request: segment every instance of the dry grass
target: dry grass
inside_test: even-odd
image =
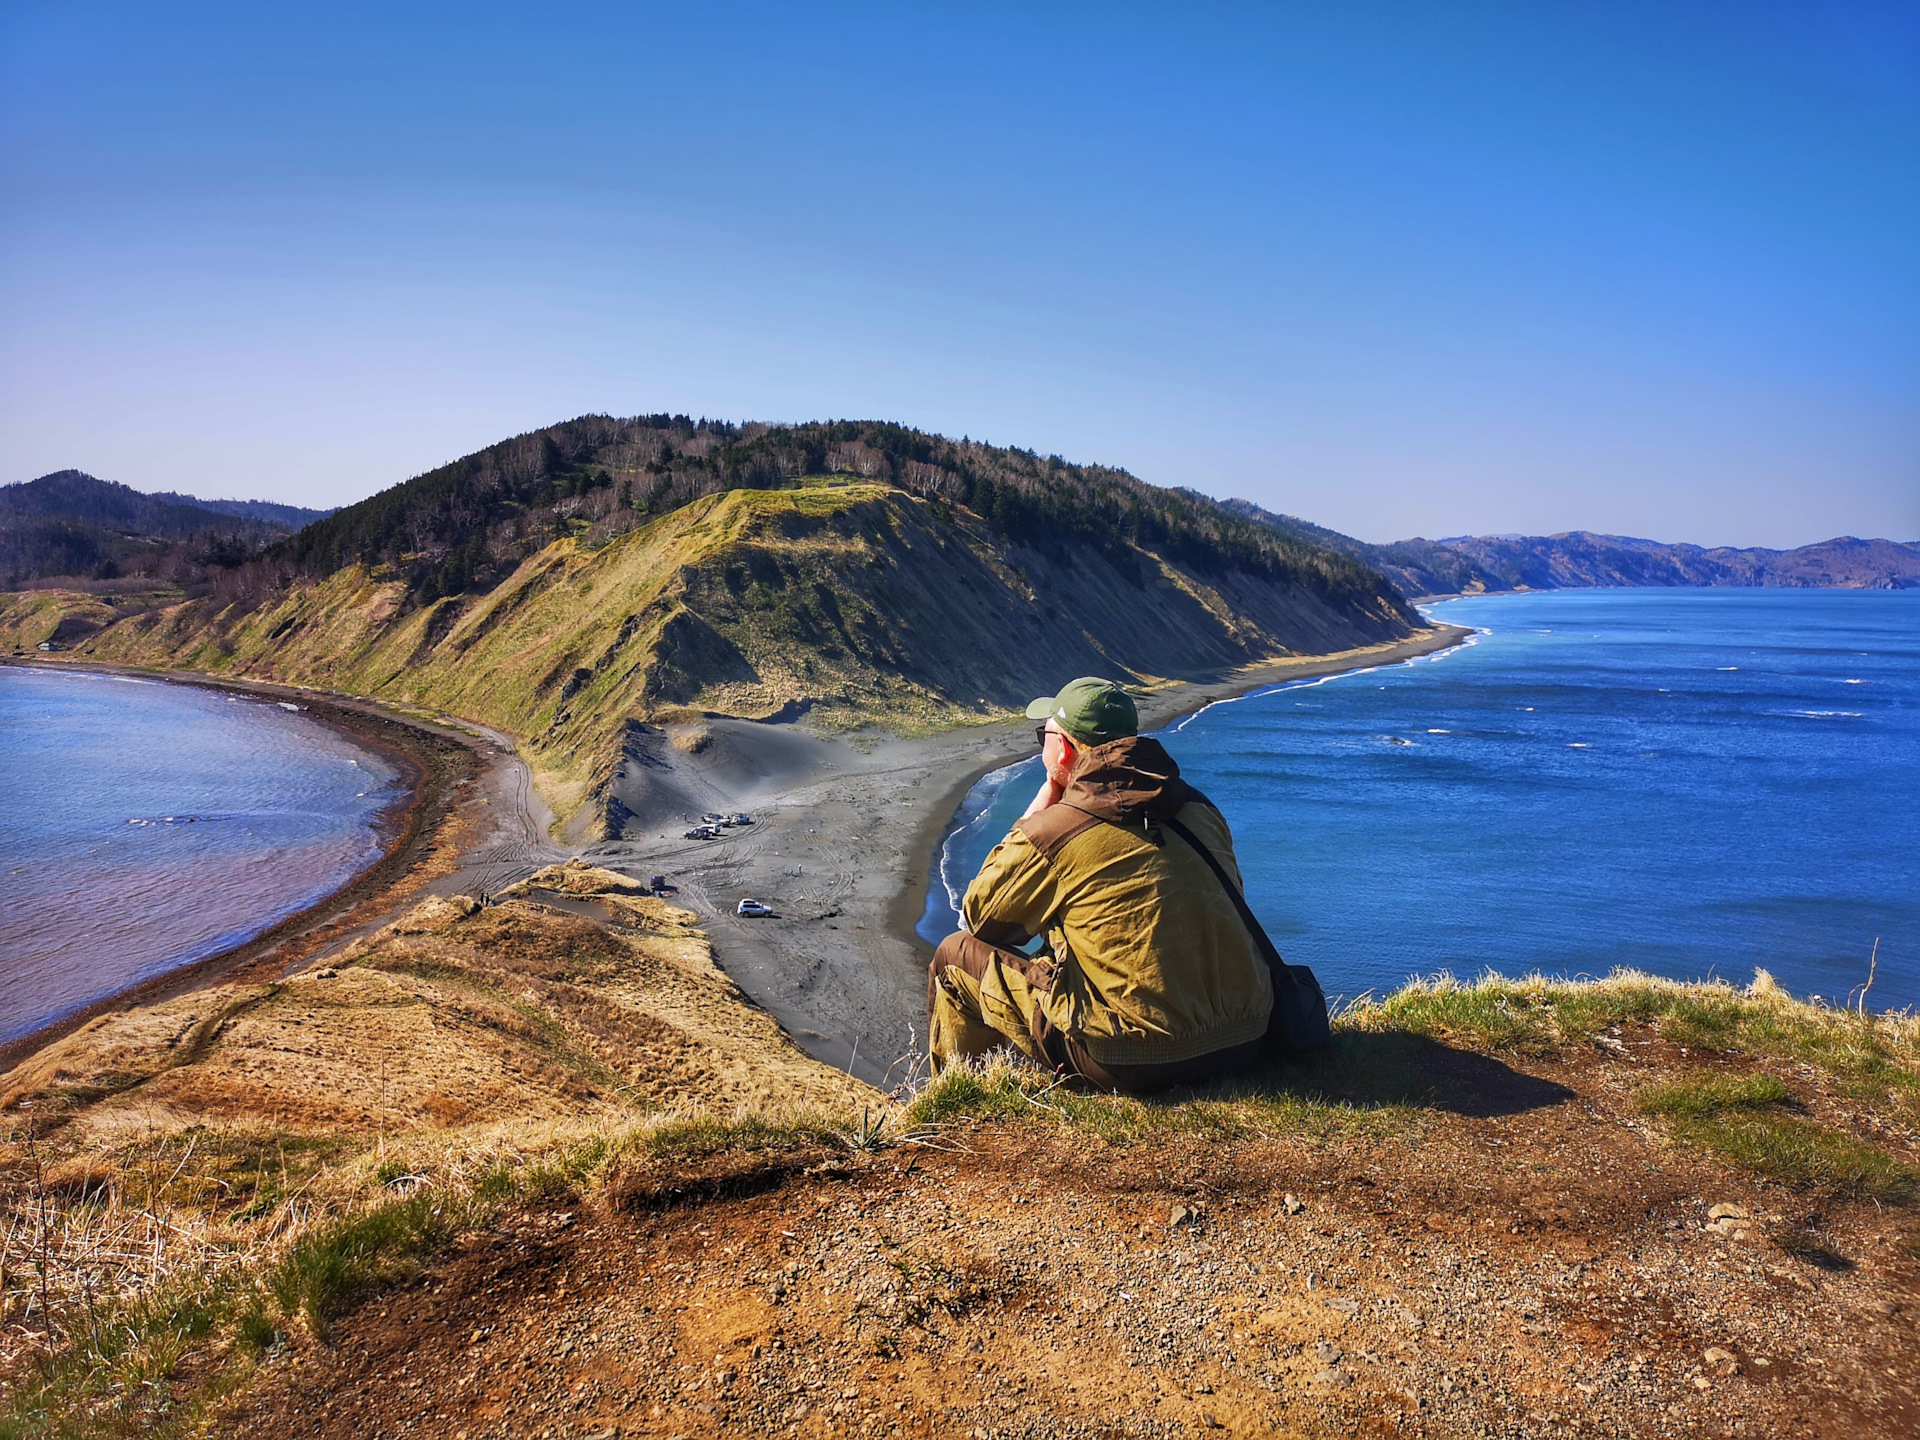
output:
[[[504,1208],[599,1187],[620,1163],[638,1157],[672,1167],[742,1150],[852,1150],[863,1123],[858,1116],[797,1111],[781,1114],[668,1114],[617,1129],[556,1123],[408,1137],[384,1147],[367,1143],[313,1167],[296,1191],[260,1213],[231,1182],[234,1151],[259,1148],[260,1136],[204,1132],[201,1142],[122,1154],[132,1179],[65,1188],[51,1181],[52,1164],[17,1175],[6,1218],[8,1400],[0,1415],[0,1438],[159,1436],[188,1432],[249,1373],[256,1357],[297,1333],[323,1339],[335,1317],[360,1295],[412,1275],[458,1235],[488,1225]],[[23,1158],[49,1160],[38,1139],[16,1135]]]
[[[524,903],[425,902],[352,949],[331,978],[316,974],[269,987],[215,987],[169,1003],[105,1017],[16,1068],[5,1097],[20,1125],[0,1160],[0,1371],[13,1380],[0,1436],[166,1433],[220,1397],[260,1350],[294,1334],[319,1335],[354,1296],[405,1275],[451,1238],[527,1197],[601,1178],[613,1158],[640,1156],[667,1169],[754,1141],[823,1144],[845,1153],[871,1125],[851,1112],[875,1092],[800,1055],[765,1014],[744,1004],[682,912],[624,891],[618,877],[578,866],[548,879],[622,905],[620,931]],[[792,1107],[810,1094],[849,1113],[808,1117]],[[753,1112],[716,1121],[731,1105],[752,1101]]]
[[[897,1102],[855,1107],[837,1090],[825,1108],[674,1106],[651,1115],[609,1113],[348,1135],[299,1135],[253,1122],[144,1136],[67,1126],[13,1139],[10,1189],[0,1205],[0,1255],[12,1385],[0,1436],[162,1436],[189,1430],[250,1374],[259,1352],[326,1328],[358,1296],[413,1273],[452,1240],[536,1196],[603,1194],[608,1203],[670,1204],[748,1189],[821,1162],[846,1166],[885,1146],[956,1148],[975,1122],[1012,1120],[1071,1129],[1098,1144],[1143,1147],[1189,1137],[1222,1144],[1287,1137],[1312,1143],[1419,1138],[1437,1104],[1417,1058],[1437,1040],[1538,1054],[1580,1044],[1610,1028],[1637,1021],[1717,1057],[1735,1050],[1802,1061],[1838,1083],[1898,1099],[1912,1094],[1916,1037],[1912,1018],[1860,1016],[1794,1002],[1770,987],[1690,987],[1624,974],[1588,987],[1530,981],[1429,982],[1338,1017],[1335,1051],[1312,1067],[1147,1099],[1081,1094],[1007,1055],[946,1071]],[[1805,1191],[1895,1201],[1912,1196],[1914,1174],[1888,1155],[1813,1118],[1776,1075],[1702,1073],[1641,1092],[1638,1103],[1681,1141]],[[432,916],[422,935],[463,930],[475,917]]]
[[[1455,1041],[1477,1049],[1543,1055],[1622,1025],[1644,1023],[1675,1044],[1709,1052],[1760,1054],[1803,1061],[1856,1084],[1920,1095],[1920,1017],[1909,1011],[1880,1014],[1796,1000],[1760,970],[1750,986],[1680,982],[1622,969],[1601,980],[1572,982],[1551,980],[1536,974],[1516,980],[1490,973],[1471,983],[1446,975],[1415,981],[1381,1001],[1359,1003],[1340,1018],[1351,1029],[1405,1031]]]
[[[906,1104],[880,1103],[856,1112],[812,1109],[670,1112],[616,1126],[601,1122],[502,1125],[458,1132],[421,1132],[281,1157],[291,1137],[212,1129],[131,1145],[73,1168],[34,1137],[15,1135],[20,1165],[6,1218],[11,1394],[0,1419],[0,1440],[32,1436],[162,1436],[190,1431],[250,1373],[257,1356],[297,1334],[319,1338],[356,1297],[414,1274],[453,1239],[536,1197],[606,1191],[617,1205],[637,1175],[737,1178],[902,1146],[945,1146],[956,1119],[1017,1113],[1072,1124],[1123,1144],[1178,1130],[1226,1139],[1280,1126],[1366,1123],[1360,1115],[1309,1117],[1310,1103],[1247,1095],[1166,1105],[1066,1094],[1030,1067],[1002,1060],[947,1072]],[[103,1170],[110,1162],[117,1179],[61,1184],[51,1176]]]

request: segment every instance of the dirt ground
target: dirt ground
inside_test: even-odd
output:
[[[1269,1435],[1907,1437],[1920,1432],[1920,1252],[1911,1212],[1841,1202],[1820,1207],[1672,1148],[1631,1109],[1628,1092],[1675,1061],[1651,1033],[1631,1031],[1566,1061],[1508,1063],[1426,1042],[1417,1057],[1431,1098],[1404,1123],[1231,1143],[1174,1127],[1145,1139],[1094,1135],[1037,1105],[1026,1118],[950,1122],[876,1155],[823,1150],[715,1157],[667,1182],[644,1172],[618,1174],[592,1195],[556,1194],[466,1241],[415,1282],[368,1299],[338,1321],[327,1340],[276,1353],[221,1428],[253,1440],[308,1437],[947,1436]]]

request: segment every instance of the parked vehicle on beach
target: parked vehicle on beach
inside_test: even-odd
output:
[[[756,900],[748,898],[742,898],[736,908],[736,915],[746,917],[774,917],[775,913],[772,908]]]
[[[684,831],[683,838],[691,840],[696,839],[710,839],[717,838],[720,832],[718,825],[708,824],[701,824]]]
[[[648,889],[655,896],[678,893],[678,887],[670,883],[664,875],[654,875],[649,880]]]
[[[726,817],[718,813],[709,813],[701,816],[700,821],[703,825],[716,826],[727,823]]]
[[[733,826],[747,826],[754,823],[751,816],[745,813],[737,813],[727,818],[726,824]]]

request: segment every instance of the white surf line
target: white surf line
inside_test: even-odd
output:
[[[1173,723],[1149,734],[1162,735],[1178,733],[1206,712],[1216,707],[1277,694],[1299,688],[1308,688],[1357,675],[1413,666],[1420,663],[1437,661],[1476,644],[1481,636],[1493,634],[1488,627],[1474,627],[1472,632],[1454,644],[1435,651],[1391,662],[1357,665],[1351,669],[1320,676],[1282,681],[1237,695],[1210,702]]]
[[[951,875],[954,846],[968,832],[985,819],[999,790],[1007,784],[1010,772],[1030,762],[1031,756],[990,772],[969,788],[940,842],[933,877],[947,894],[949,907],[958,913],[965,890],[956,887]],[[1478,643],[1479,636],[1494,633],[1487,627],[1477,627],[1453,645],[1393,662],[1357,665],[1351,669],[1325,675],[1282,681],[1237,695],[1209,702],[1169,725],[1146,733],[1156,736],[1177,733],[1211,708],[1299,688],[1308,688],[1358,674],[1410,666],[1425,661],[1434,661]],[[959,818],[966,804],[991,783],[977,814],[964,820]],[[1425,607],[1416,607],[1431,620],[1432,616]]]
[[[969,789],[940,843],[933,875],[947,895],[950,909],[959,912],[965,888],[956,886],[951,874],[955,845],[990,813],[994,798],[1008,782],[1011,772],[1031,762],[1030,757],[989,772]],[[1475,644],[1481,635],[1493,633],[1485,627],[1475,627],[1472,633],[1439,650],[1393,662],[1357,665],[1352,669],[1324,675],[1284,681],[1207,703],[1171,724],[1146,733],[1157,736],[1177,733],[1198,717],[1214,707],[1299,688],[1308,688],[1358,674],[1410,666],[1425,661],[1434,661]],[[972,799],[988,786],[977,814],[963,820],[958,817]]]
[[[986,821],[1000,792],[1011,780],[1013,771],[1031,763],[1032,756],[991,771],[970,787],[940,844],[935,876],[947,894],[950,907],[957,915],[964,897],[964,886],[957,886],[952,877],[955,844],[965,835]],[[959,814],[976,795],[982,797],[978,812],[965,820],[959,820]]]

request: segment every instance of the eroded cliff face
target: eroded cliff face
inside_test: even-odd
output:
[[[274,680],[367,694],[458,713],[522,736],[548,796],[563,814],[603,801],[627,722],[693,709],[752,719],[806,713],[825,728],[875,722],[914,729],[999,715],[1071,674],[1100,673],[1139,683],[1200,675],[1286,654],[1331,652],[1405,636],[1414,628],[1387,589],[1334,599],[1238,570],[1205,575],[1136,545],[1106,552],[1060,545],[1050,555],[1008,544],[972,514],[877,484],[839,483],[776,491],[737,490],[699,500],[595,549],[561,539],[532,556],[490,593],[410,607],[401,579],[356,565],[249,609],[200,598],[113,617],[73,648],[83,658]],[[34,613],[44,620],[59,608],[40,595]]]

